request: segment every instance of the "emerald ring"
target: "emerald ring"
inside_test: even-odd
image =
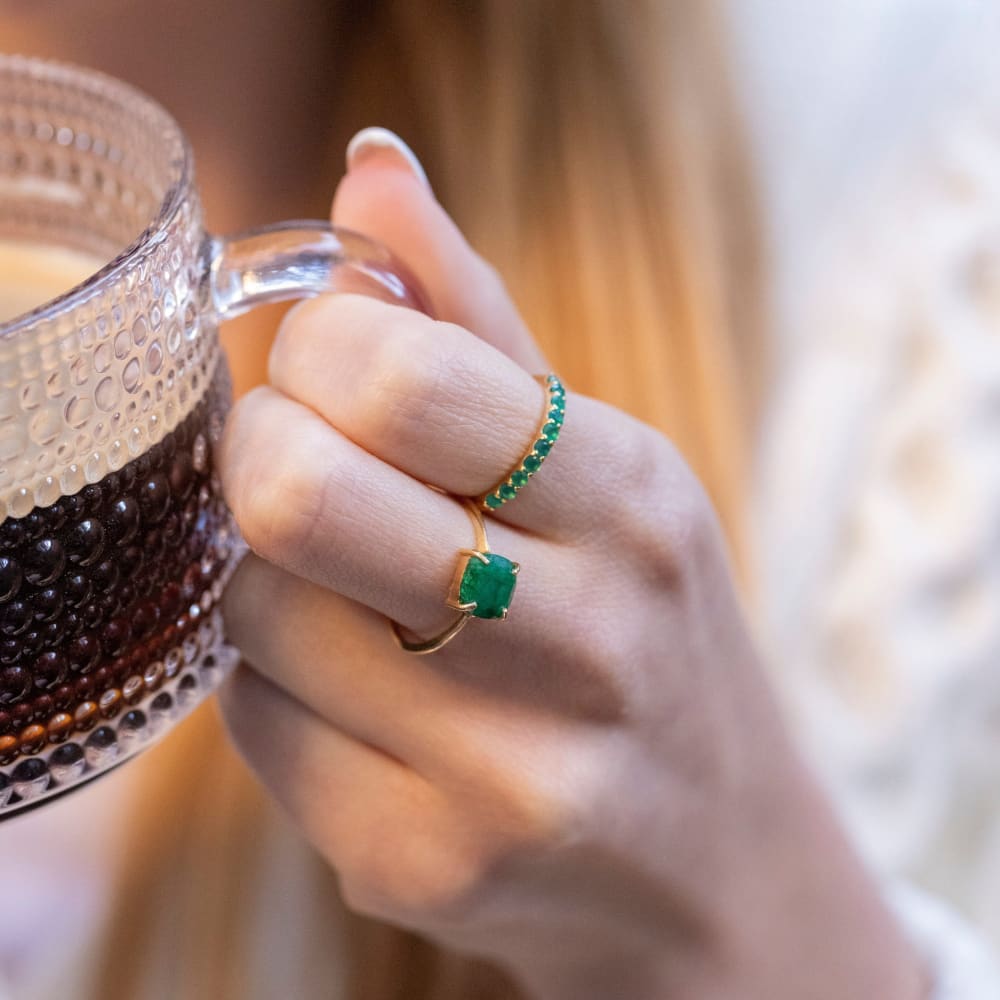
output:
[[[405,651],[419,655],[431,653],[440,649],[458,634],[471,618],[506,620],[520,569],[519,564],[490,551],[484,519],[476,502],[468,499],[461,500],[472,521],[476,538],[476,548],[459,550],[456,569],[445,605],[458,611],[459,615],[451,625],[438,635],[425,639],[406,637],[398,623],[390,622],[393,634],[399,646]]]
[[[558,377],[551,374],[534,376],[541,383],[546,392],[543,416],[537,432],[529,449],[514,468],[496,485],[475,500],[482,511],[495,511],[516,497],[538,471],[558,439],[564,422],[566,390]]]

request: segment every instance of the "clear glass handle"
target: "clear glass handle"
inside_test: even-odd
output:
[[[334,292],[349,292],[366,294],[390,303],[403,305],[429,313],[429,303],[418,283],[388,250],[368,237],[318,221],[293,221],[276,224],[226,238],[210,237],[205,246],[208,305],[220,322],[239,315],[258,305]]]

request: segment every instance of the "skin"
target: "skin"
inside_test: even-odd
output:
[[[226,625],[247,658],[220,695],[227,726],[242,754],[309,839],[338,871],[347,903],[365,913],[419,931],[446,946],[498,960],[540,1000],[603,998],[919,998],[927,993],[923,973],[788,742],[738,605],[718,525],[700,486],[666,439],[617,410],[570,392],[564,433],[539,475],[515,501],[487,520],[492,548],[523,566],[508,622],[473,622],[443,651],[418,659],[396,648],[387,625],[390,618],[421,636],[436,633],[455,615],[443,606],[458,550],[473,542],[468,516],[453,497],[480,493],[517,461],[536,430],[543,393],[529,373],[548,368],[495,273],[474,254],[423,183],[390,151],[355,162],[337,192],[332,219],[379,238],[407,263],[428,292],[437,319],[357,296],[324,297],[299,306],[285,319],[269,358],[269,384],[244,397],[231,415],[219,456],[225,493],[252,550],[225,595]]]

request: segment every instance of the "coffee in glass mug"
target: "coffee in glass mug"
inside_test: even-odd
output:
[[[0,54],[0,820],[47,801],[106,772],[148,745],[215,689],[239,658],[224,636],[217,603],[244,549],[214,474],[212,454],[231,402],[228,374],[217,336],[218,323],[259,303],[338,290],[361,292],[415,308],[425,307],[415,284],[384,249],[361,236],[314,222],[286,223],[225,240],[204,232],[189,147],[176,123],[158,105],[118,80],[62,65]]]

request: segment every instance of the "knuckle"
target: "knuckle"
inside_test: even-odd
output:
[[[601,607],[601,613],[592,618],[587,628],[578,630],[567,640],[566,655],[570,660],[574,675],[585,686],[601,683],[602,688],[614,676],[613,672],[628,658],[630,637],[625,630],[614,627],[614,622],[618,620],[617,609],[608,607],[606,602]]]
[[[316,314],[324,307],[321,299],[306,299],[294,305],[286,314],[279,325],[268,355],[268,379],[273,383],[280,382],[283,374],[288,367],[297,363],[304,353],[308,357],[309,342],[314,327],[322,318]]]
[[[227,416],[222,437],[216,455],[217,466],[228,505],[232,508],[233,498],[239,491],[239,487],[245,475],[248,452],[248,447],[254,435],[254,400],[261,395],[261,389],[255,389],[234,403]]]
[[[354,826],[333,854],[346,903],[354,910],[376,918],[395,919],[438,928],[465,926],[481,917],[502,887],[537,859],[584,841],[598,826],[603,776],[608,770],[586,746],[546,747],[544,766],[525,749],[502,767],[465,769],[460,779],[450,781],[449,797],[462,805],[442,808],[436,815],[422,814],[419,823],[387,823],[383,811]]]
[[[563,642],[567,673],[572,677],[573,701],[571,705],[574,716],[598,724],[606,725],[620,722],[628,711],[630,678],[638,669],[644,649],[640,640],[629,631],[621,628],[620,623],[627,613],[629,591],[622,591],[622,609],[608,608],[607,596],[594,592],[589,605],[603,610],[592,617],[585,628],[577,629]]]
[[[686,466],[680,466],[677,474],[672,476],[660,494],[660,503],[651,505],[651,511],[655,514],[640,529],[642,543],[653,556],[650,566],[654,574],[680,584],[699,567],[704,565],[706,558],[713,556],[718,545],[718,526],[713,508],[699,481]]]
[[[451,401],[455,395],[462,395],[463,370],[452,337],[438,336],[440,329],[432,336],[421,326],[398,331],[381,343],[372,360],[371,376],[359,405],[362,411],[360,418],[371,438],[393,453],[417,447],[429,437],[446,432],[455,418]]]
[[[699,481],[691,473],[688,477],[688,488],[679,492],[663,515],[667,528],[665,536],[679,566],[690,567],[700,564],[705,556],[717,547],[719,539],[718,524],[714,509]]]
[[[259,612],[261,605],[271,607],[271,599],[276,596],[270,585],[268,574],[262,569],[266,564],[249,553],[239,564],[223,592],[221,606],[228,639],[239,648],[245,648],[249,636],[260,621]]]
[[[531,856],[546,852],[568,841],[575,840],[582,826],[589,797],[586,787],[577,782],[572,763],[555,755],[562,765],[557,769],[549,762],[531,761],[533,775],[521,777],[515,790],[509,792],[500,800],[499,817],[506,827],[502,849],[494,852],[497,860]]]
[[[620,473],[630,485],[629,491],[619,491],[606,522],[617,546],[629,556],[632,565],[641,567],[645,574],[671,587],[681,584],[685,575],[705,554],[716,538],[716,525],[714,512],[703,488],[675,448],[664,436],[646,425],[639,425],[635,433],[623,436],[629,442],[622,450]]]
[[[670,481],[676,476],[675,464],[679,461],[676,452],[665,437],[648,425],[636,421],[631,423],[626,432],[620,435],[617,450],[619,456],[618,473],[629,485],[626,496],[640,506],[645,507],[662,495],[663,488],[671,485]],[[623,507],[620,513],[630,518],[629,508]]]
[[[552,755],[558,762],[558,768],[549,767],[541,772],[545,777],[537,779],[529,815],[533,823],[529,828],[531,836],[527,843],[533,853],[542,851],[546,853],[579,843],[587,838],[588,834],[600,825],[600,803],[604,786],[602,778],[607,769],[607,759],[593,760],[592,746],[574,745],[569,753],[564,750]]]
[[[366,844],[356,851],[350,863],[340,869],[344,898],[352,909],[376,917],[401,917],[440,924],[467,920],[473,914],[484,891],[487,870],[475,852],[465,849],[450,837],[445,843],[430,836],[388,837],[382,828],[378,835],[365,838]]]
[[[289,443],[288,449],[281,454],[269,454],[266,474],[248,476],[230,500],[234,516],[249,547],[264,558],[282,565],[303,550],[309,548],[323,518],[330,477],[324,466],[301,455],[299,446]]]
[[[567,739],[565,732],[553,736],[534,728],[529,739],[512,740],[507,732],[476,737],[476,743],[468,748],[466,759],[477,761],[477,766],[464,769],[453,799],[471,804],[479,818],[476,862],[480,869],[495,872],[520,858],[536,856],[577,837],[590,799],[588,779],[594,772],[580,765],[587,755],[586,747]],[[497,755],[502,742],[502,756]]]
[[[242,748],[251,743],[253,735],[252,721],[259,709],[252,683],[248,678],[248,669],[241,663],[217,690],[218,703],[227,732],[237,747]]]
[[[328,356],[333,342],[337,341],[339,332],[350,331],[353,353],[357,353],[364,344],[377,343],[384,332],[384,318],[378,307],[379,303],[360,295],[342,293],[335,295],[324,295],[301,301],[290,309],[279,326],[268,356],[269,381],[276,384],[287,384],[298,380],[303,373],[315,368],[315,358]]]

